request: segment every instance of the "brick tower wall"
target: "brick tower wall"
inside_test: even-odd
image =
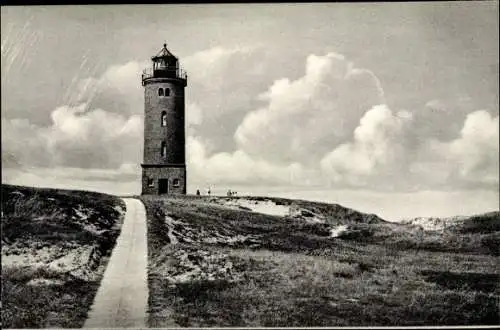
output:
[[[142,169],[142,194],[159,194],[159,179],[164,179],[164,178],[168,180],[168,194],[186,194],[186,167],[148,167]],[[153,179],[153,186],[148,186],[148,178]],[[175,178],[179,179],[179,185],[177,186],[174,185],[174,180]]]
[[[145,82],[144,147],[142,178],[142,194],[159,194],[159,179],[168,179],[168,194],[186,194],[185,138],[185,98],[184,94],[185,80],[173,78],[151,78]],[[168,96],[159,96],[159,88],[171,90]],[[165,110],[166,114],[166,126],[162,128],[162,114]],[[162,141],[166,142],[166,153],[162,158]],[[148,179],[153,179],[153,186],[149,184]]]
[[[148,83],[145,87],[145,110],[144,133],[144,164],[185,164],[185,113],[184,86],[167,81],[170,79],[156,79],[161,82]],[[158,96],[158,88],[170,88],[170,96]],[[167,119],[167,127],[161,127],[161,116],[163,111],[166,111]],[[165,141],[167,146],[166,157],[161,156],[161,141]]]

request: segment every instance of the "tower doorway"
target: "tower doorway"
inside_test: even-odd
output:
[[[159,184],[158,182],[159,190],[159,194],[168,194],[168,179],[159,179]]]

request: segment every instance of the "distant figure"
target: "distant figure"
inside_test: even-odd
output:
[[[200,196],[200,191],[198,188],[196,191],[196,195],[199,196]]]
[[[230,189],[229,189],[227,193],[228,198],[229,197],[233,195],[233,194]]]
[[[207,191],[208,196],[210,196],[211,195],[211,191],[209,187]]]

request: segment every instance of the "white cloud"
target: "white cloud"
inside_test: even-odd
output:
[[[281,162],[299,162],[314,163],[326,152],[348,136],[361,116],[366,110],[383,101],[383,93],[380,89],[378,80],[371,75],[365,75],[364,71],[356,69],[340,54],[330,53],[324,56],[311,55],[307,58],[305,76],[291,82],[288,78],[276,80],[269,90],[258,97],[262,100],[267,101],[267,105],[247,114],[235,132],[235,139],[239,148],[254,157]]]
[[[379,180],[382,174],[396,174],[392,171],[399,170],[398,166],[404,152],[404,147],[401,143],[401,138],[404,133],[405,122],[409,120],[407,113],[401,113],[395,116],[390,109],[384,105],[378,105],[367,111],[360,121],[359,125],[354,131],[353,141],[342,144],[337,147],[329,153],[325,155],[321,161],[321,167],[331,180],[335,182],[345,183],[345,182],[356,185],[367,185],[370,181],[371,177],[377,177]]]
[[[136,62],[129,62],[122,65],[112,66],[97,78],[92,77],[83,79],[75,83],[76,87],[67,97],[68,104],[55,108],[50,115],[51,123],[47,126],[32,125],[28,120],[14,119],[2,119],[2,153],[8,155],[2,158],[8,160],[7,166],[77,167],[84,168],[117,168],[124,163],[139,163],[142,156],[142,133],[143,94],[140,82],[140,73],[144,64]]]
[[[190,172],[191,181],[199,185],[225,185],[237,184],[258,185],[280,184],[297,185],[302,185],[311,183],[307,181],[309,176],[303,166],[297,163],[293,163],[285,166],[276,165],[262,160],[255,160],[243,151],[239,150],[231,153],[225,152],[215,154],[211,156],[207,156],[206,147],[200,139],[195,137],[189,137],[187,142],[188,164],[188,169]]]
[[[75,107],[62,106],[56,109],[51,114],[52,124],[48,127],[41,127],[32,125],[26,120],[7,120],[3,122],[2,141],[3,154],[5,151],[22,166],[65,166],[87,168],[117,168],[125,162],[132,163],[140,161],[142,146],[142,118],[137,115],[127,117],[105,111],[101,109],[86,110],[86,103]]]
[[[463,127],[460,138],[450,143],[449,147],[450,155],[459,163],[460,175],[465,178],[471,177],[486,182],[498,182],[499,160],[498,156],[499,150],[499,116],[493,118],[488,112],[481,110],[472,113],[468,115]]]
[[[411,169],[415,177],[429,181],[430,178],[435,178],[434,183],[446,184],[447,186],[460,185],[466,185],[474,187],[482,184],[491,187],[498,187],[499,179],[499,116],[493,117],[487,111],[479,110],[468,114],[458,138],[445,142],[430,138],[420,149],[418,159],[412,164]]]
[[[48,141],[49,151],[55,159],[56,165],[103,168],[118,167],[124,162],[138,161],[140,157],[142,130],[142,118],[136,114],[128,117],[98,109],[84,112],[85,104],[76,108],[60,107],[52,112],[53,125],[46,130],[42,130]]]

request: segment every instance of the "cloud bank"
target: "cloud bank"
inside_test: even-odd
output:
[[[221,185],[244,185],[339,188],[388,189],[392,190],[473,188],[498,189],[499,118],[491,110],[461,109],[463,116],[454,116],[440,100],[432,100],[418,109],[392,109],[387,105],[382,84],[374,72],[357,66],[342,55],[332,52],[322,55],[311,54],[304,61],[302,75],[293,79],[277,75],[279,70],[268,67],[278,63],[260,47],[230,49],[218,47],[188,56],[184,61],[189,73],[187,92],[187,158],[190,186]],[[142,158],[143,118],[143,100],[140,73],[146,63],[130,62],[110,67],[101,76],[84,78],[74,83],[74,89],[66,96],[67,104],[55,108],[50,115],[50,126],[36,126],[27,119],[2,119],[2,167],[9,170],[3,181],[26,178],[29,171],[66,173],[56,177],[83,181],[101,178],[110,182],[131,183],[138,178]]]

